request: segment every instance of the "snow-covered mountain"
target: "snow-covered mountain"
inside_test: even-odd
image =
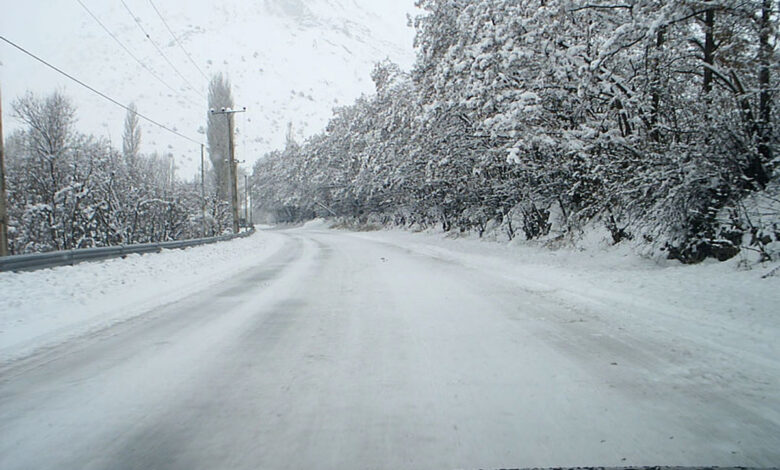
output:
[[[138,64],[89,14],[76,0],[65,2],[32,0],[5,6],[0,25],[2,35],[123,103],[136,102],[139,112],[198,140],[204,140],[207,82],[168,31],[155,10],[155,5],[205,75],[223,71],[231,78],[236,105],[248,107],[248,113],[237,116],[237,157],[250,163],[267,151],[282,146],[289,121],[298,139],[322,130],[334,106],[350,103],[362,93],[374,91],[369,74],[374,63],[387,57],[407,68],[413,63],[413,30],[407,26],[406,14],[414,12],[413,0],[192,0],[124,0],[132,15],[120,0],[80,0],[114,35],[162,81]],[[108,137],[119,147],[125,111],[90,93],[5,44],[0,44],[0,83],[2,87],[6,134],[19,126],[11,116],[11,101],[29,89],[43,95],[59,88],[71,97],[78,108],[78,130]],[[173,152],[182,175],[187,176],[199,171],[199,147],[143,122],[143,151]],[[161,49],[173,68],[145,36],[142,27]]]

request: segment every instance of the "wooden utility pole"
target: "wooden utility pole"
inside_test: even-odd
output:
[[[245,174],[244,182],[245,186],[244,202],[245,214],[245,225],[248,226],[249,220],[249,210],[248,187],[248,175]]]
[[[238,194],[237,171],[237,163],[235,157],[234,132],[234,124],[233,113],[227,114],[229,129],[229,154],[231,177],[231,200],[233,219],[233,233],[236,234],[240,231],[239,223]]]
[[[4,150],[4,141],[2,129],[2,97],[0,92],[0,256],[8,256],[9,252],[8,245],[8,223],[9,221],[7,211],[5,173]]]
[[[201,156],[201,205],[202,213],[201,211],[202,225],[202,237],[206,238],[206,212],[205,189],[205,148],[204,144],[200,144]]]
[[[211,114],[222,114],[226,116],[228,121],[229,155],[229,162],[231,182],[231,201],[233,221],[233,233],[239,233],[239,219],[238,196],[237,171],[237,162],[235,158],[234,137],[234,121],[233,116],[235,113],[246,112],[246,106],[240,110],[235,110],[227,108],[223,108],[219,111],[211,109]]]

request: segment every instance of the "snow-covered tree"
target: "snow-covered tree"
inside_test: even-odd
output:
[[[583,0],[417,0],[422,13],[415,19],[417,62],[409,75],[387,62],[378,64],[372,74],[377,93],[337,109],[325,132],[256,165],[256,173],[275,183],[264,186],[265,199],[294,210],[298,217],[329,213],[360,220],[428,225],[484,232],[490,225],[503,227],[507,236],[574,238],[589,226],[606,225],[615,243],[632,238],[688,263],[710,256],[725,260],[747,246],[772,244],[777,237],[776,224],[751,216],[743,201],[770,200],[777,186],[777,108],[774,104],[778,73],[776,3],[772,0],[632,0],[620,3]]]
[[[197,185],[180,182],[175,177],[172,156],[145,155],[138,153],[132,158],[126,158],[127,154],[111,148],[106,140],[78,133],[74,127],[76,110],[68,98],[59,93],[43,97],[28,94],[13,102],[14,115],[25,127],[8,137],[7,153],[8,185],[10,226],[9,237],[11,253],[21,253],[172,240],[200,236],[201,226],[194,223],[200,216],[200,203]]]
[[[137,113],[137,108],[133,102],[128,106],[129,110],[127,112],[124,125],[122,144],[123,155],[127,160],[132,161],[136,159],[140,153],[141,137],[141,130]]]

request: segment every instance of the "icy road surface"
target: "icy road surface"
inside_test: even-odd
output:
[[[771,466],[780,462],[780,401],[777,314],[765,311],[777,302],[776,280],[730,301],[742,310],[727,318],[696,298],[731,298],[722,289],[709,295],[670,288],[665,296],[639,297],[637,282],[611,295],[620,278],[584,279],[593,270],[519,263],[494,254],[460,252],[456,243],[437,248],[410,234],[362,234],[310,229],[263,232],[236,246],[258,249],[257,258],[233,251],[234,274],[204,272],[188,291],[171,280],[158,282],[187,296],[153,305],[142,291],[154,288],[130,279],[123,297],[106,288],[102,294],[125,302],[137,295],[137,311],[127,308],[104,325],[52,335],[24,354],[10,332],[31,340],[44,329],[4,322],[5,354],[0,361],[0,469],[462,469],[545,466],[708,465]],[[35,279],[56,293],[57,269],[45,274],[2,275],[0,285],[5,290]],[[143,257],[125,263],[169,261],[210,251],[189,251]],[[668,281],[664,269],[637,274],[651,289]],[[119,261],[63,269],[68,277],[106,266],[129,269]],[[183,266],[181,276],[195,275],[197,267]],[[25,313],[20,302],[5,307]],[[96,308],[88,299],[80,299],[87,310]]]

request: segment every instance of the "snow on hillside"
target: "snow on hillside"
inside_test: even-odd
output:
[[[413,0],[265,0],[256,2],[195,0],[185,2],[155,1],[157,7],[206,75],[224,71],[232,81],[236,105],[248,107],[248,113],[237,118],[237,157],[250,163],[267,151],[281,147],[289,121],[299,139],[321,130],[329,119],[333,106],[350,103],[361,94],[374,91],[369,73],[374,63],[389,57],[407,69],[413,63],[413,30],[407,26],[406,14],[414,11]],[[124,103],[136,102],[140,112],[198,140],[206,138],[198,131],[205,127],[207,82],[179,48],[147,0],[124,0],[139,22],[194,89],[190,88],[156,51],[121,2],[81,1],[140,59],[178,93],[174,93],[131,58],[77,2],[21,2],[6,6],[0,21],[0,29],[6,37]],[[0,47],[0,80],[2,87],[6,135],[20,126],[12,117],[10,102],[28,89],[43,95],[59,88],[72,98],[78,109],[78,130],[110,138],[116,147],[120,145],[124,112],[3,43]],[[193,175],[199,168],[199,147],[143,122],[143,151],[173,152],[183,176]]]

